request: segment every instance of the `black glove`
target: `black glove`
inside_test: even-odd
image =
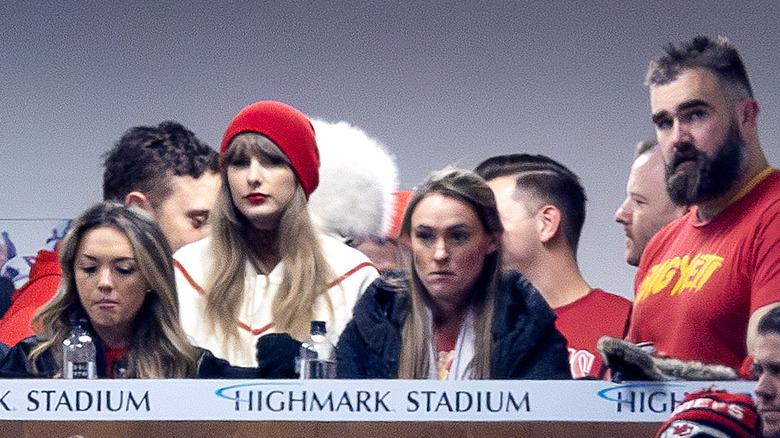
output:
[[[283,379],[294,379],[299,377],[298,373],[295,369],[295,362],[300,350],[301,342],[296,340],[286,333],[275,333],[262,336],[258,339],[256,346],[257,351],[258,369],[259,377],[272,379],[276,378]]]

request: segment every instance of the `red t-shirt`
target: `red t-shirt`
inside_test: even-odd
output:
[[[61,270],[58,263],[58,255],[55,251],[40,250],[35,262],[31,268],[28,281],[13,294],[11,306],[0,321],[0,342],[4,343],[9,346],[13,346],[20,341],[35,334],[30,326],[31,320],[36,311],[54,296],[59,285],[61,274]]]
[[[708,222],[699,221],[695,209],[666,227],[651,239],[643,254],[635,280],[635,304],[628,339],[633,342],[653,342],[657,351],[675,358],[722,364],[738,369],[747,355],[746,342],[748,320],[753,311],[765,305],[780,301],[780,171],[771,170],[756,178],[747,189],[747,193]]]
[[[598,377],[603,359],[595,346],[600,337],[605,335],[619,338],[623,338],[632,303],[623,297],[608,293],[600,289],[592,289],[591,292],[576,301],[554,309],[558,316],[556,327],[563,335],[567,339],[571,372],[574,378],[591,377]]]

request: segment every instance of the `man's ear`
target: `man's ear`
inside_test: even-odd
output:
[[[757,119],[760,109],[757,102],[750,98],[748,98],[741,101],[737,104],[737,116],[740,127],[745,126],[756,130],[757,124]]]
[[[552,205],[545,205],[540,208],[535,217],[537,231],[539,239],[542,243],[548,243],[552,238],[556,236],[560,228],[561,220],[561,213],[559,209]]]
[[[134,191],[127,194],[123,203],[128,206],[135,206],[147,211],[151,214],[155,214],[151,203],[145,195],[141,192],[137,191]]]
[[[500,248],[501,242],[501,235],[497,233],[489,233],[489,236],[491,240],[488,247],[488,254],[491,254],[495,252]]]

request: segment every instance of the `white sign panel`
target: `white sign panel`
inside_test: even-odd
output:
[[[270,380],[239,381],[229,380],[0,380],[0,420],[211,421],[468,421],[473,422],[518,421],[663,422],[687,393],[710,385],[706,382],[616,384],[598,381],[475,381],[453,382],[386,380],[332,380],[328,381]],[[751,393],[755,382],[733,382],[721,385],[732,392]]]

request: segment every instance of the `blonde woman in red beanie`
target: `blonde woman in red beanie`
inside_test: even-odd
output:
[[[255,345],[264,334],[285,333],[298,340],[306,339],[312,319],[326,321],[328,332],[335,341],[352,315],[352,310],[357,299],[378,274],[364,255],[342,243],[319,232],[312,223],[307,206],[308,199],[319,183],[319,156],[313,128],[308,118],[296,109],[279,102],[263,101],[247,106],[236,115],[226,130],[220,149],[220,164],[223,182],[212,216],[212,233],[210,237],[186,246],[175,253],[182,325],[195,344],[238,366],[259,366]]]

